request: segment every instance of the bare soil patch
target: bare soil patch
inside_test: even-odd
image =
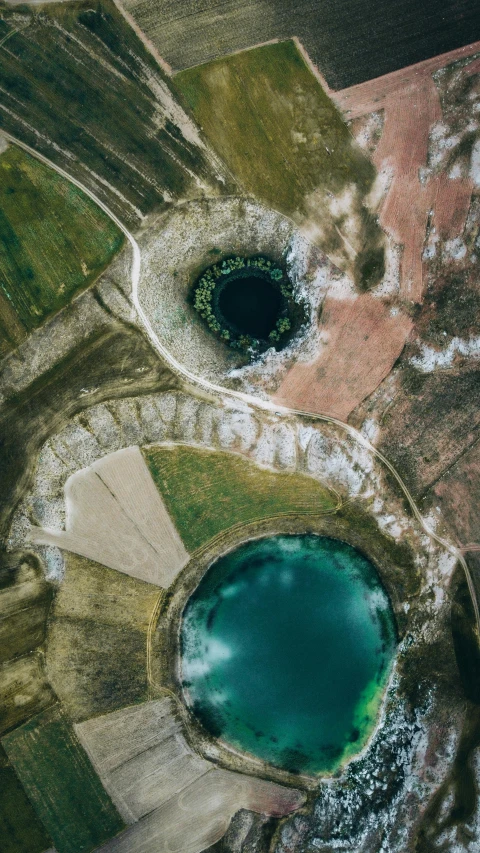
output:
[[[303,410],[322,413],[346,419],[351,411],[383,380],[400,354],[412,326],[410,318],[396,309],[392,311],[385,303],[369,294],[364,294],[354,299],[337,299],[327,296],[324,302],[321,323],[327,342],[316,360],[307,364],[298,363],[293,366],[280,386],[275,398],[278,403]]]

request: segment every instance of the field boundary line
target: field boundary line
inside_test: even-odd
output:
[[[173,370],[199,388],[238,400],[252,407],[280,415],[293,415],[335,425],[345,432],[360,444],[385,466],[398,484],[422,530],[431,540],[439,545],[459,562],[464,572],[475,612],[477,639],[480,638],[480,612],[476,593],[471,573],[461,550],[436,533],[428,525],[421,514],[409,489],[392,464],[360,431],[341,420],[332,416],[279,406],[252,395],[224,387],[195,374],[183,366],[167,349],[160,341],[140,303],[138,293],[141,265],[141,254],[139,246],[132,234],[113,212],[90,190],[79,181],[39,152],[2,130],[1,133],[6,139],[22,148],[48,166],[81,190],[105,212],[125,235],[132,248],[131,285],[131,298],[140,320],[154,348]]]

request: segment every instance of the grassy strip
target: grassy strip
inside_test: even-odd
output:
[[[41,853],[51,846],[51,842],[36,814],[21,785],[17,776],[9,762],[5,752],[0,746],[0,835],[2,853]]]
[[[334,510],[337,504],[336,496],[312,478],[298,474],[274,473],[259,468],[254,464],[236,454],[203,450],[187,446],[178,445],[145,448],[143,452],[155,482],[161,493],[170,514],[188,550],[194,551],[224,530],[240,523],[250,523],[256,520],[284,513],[316,512],[320,514]]]
[[[120,831],[124,825],[112,803],[104,790],[75,734],[71,725],[57,705],[39,715],[3,738],[3,745],[28,796],[52,838],[58,853],[82,853],[93,849],[107,839]]]
[[[358,254],[353,271],[360,286],[371,286],[383,273],[383,248],[380,228],[363,204],[374,180],[375,168],[354,141],[339,112],[305,62],[293,40],[241,52],[179,73],[174,78],[175,85],[204,131],[212,146],[224,160],[241,185],[251,194],[305,226],[309,234],[328,254],[344,256],[346,265],[351,262],[351,246],[346,248],[342,232],[348,232],[347,218],[353,215],[358,221],[354,234],[347,237]],[[341,213],[334,213],[331,197],[345,194],[351,197]]]
[[[50,315],[66,305],[75,293],[84,288],[101,272],[121,246],[124,238],[117,226],[83,193],[59,175],[23,151],[11,145],[0,157],[0,229],[2,236],[0,251],[0,288],[27,333],[37,327]]]

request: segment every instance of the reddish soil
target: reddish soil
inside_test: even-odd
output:
[[[433,207],[437,227],[448,237],[458,236],[463,229],[473,184],[466,180],[450,180],[445,176],[435,177],[421,185],[419,178],[419,169],[427,164],[427,152],[429,133],[433,123],[442,119],[439,96],[431,75],[435,71],[459,59],[480,52],[480,42],[468,46],[434,58],[386,76],[342,91],[329,93],[349,119],[383,109],[385,113],[384,131],[373,158],[378,170],[387,167],[393,171],[393,179],[380,212],[380,224],[403,248],[401,268],[401,295],[406,299],[419,304],[422,300],[424,285],[422,255],[429,212]],[[466,75],[478,72],[480,61],[476,58],[465,70]]]
[[[450,179],[446,174],[441,174],[432,181],[434,185],[434,196],[432,205],[434,213],[434,225],[438,234],[442,240],[448,240],[463,233],[470,204],[473,187],[473,181],[469,179]]]
[[[362,117],[384,109],[384,132],[372,157],[378,170],[386,169],[394,175],[380,210],[380,224],[395,242],[403,247],[400,274],[400,297],[412,303],[422,303],[425,287],[423,253],[429,217],[433,214],[432,224],[441,240],[451,239],[462,234],[471,199],[472,183],[469,179],[451,179],[445,174],[437,174],[421,184],[419,170],[427,165],[429,135],[433,124],[442,119],[440,99],[432,77],[433,72],[457,60],[480,52],[479,42],[343,91],[333,92],[322,82],[347,119]],[[400,311],[392,318],[388,306],[370,296],[364,294],[353,301],[326,299],[321,324],[329,339],[328,345],[313,363],[294,365],[283,381],[276,395],[277,402],[293,407],[345,418],[388,374],[401,351],[412,326],[410,319]],[[465,69],[465,75],[480,71],[480,60],[474,59]]]
[[[276,403],[308,411],[324,413],[343,419],[383,380],[400,354],[412,326],[410,318],[400,312],[393,316],[388,305],[367,293],[352,299],[336,299],[326,296],[321,321],[322,330],[328,335],[328,342],[317,359],[307,364],[296,363],[288,373],[275,396]]]

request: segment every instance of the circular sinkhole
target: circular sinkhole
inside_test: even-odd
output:
[[[230,276],[225,283],[218,296],[218,310],[224,320],[224,325],[234,327],[238,335],[247,335],[256,339],[267,340],[269,335],[275,328],[283,306],[282,294],[276,284],[259,271],[252,269],[243,275],[239,274]]]
[[[293,285],[285,271],[272,260],[263,256],[248,258],[237,256],[228,258],[207,268],[193,286],[192,297],[193,306],[212,333],[221,339],[226,345],[254,356],[272,347],[282,349],[307,320],[306,306],[295,298]]]
[[[246,543],[211,565],[184,609],[181,628],[181,681],[186,704],[210,735],[220,739],[225,745],[252,755],[289,772],[313,774],[331,772],[363,748],[375,725],[395,651],[396,635],[394,618],[390,603],[372,563],[356,549],[338,540],[312,535],[270,537]]]

